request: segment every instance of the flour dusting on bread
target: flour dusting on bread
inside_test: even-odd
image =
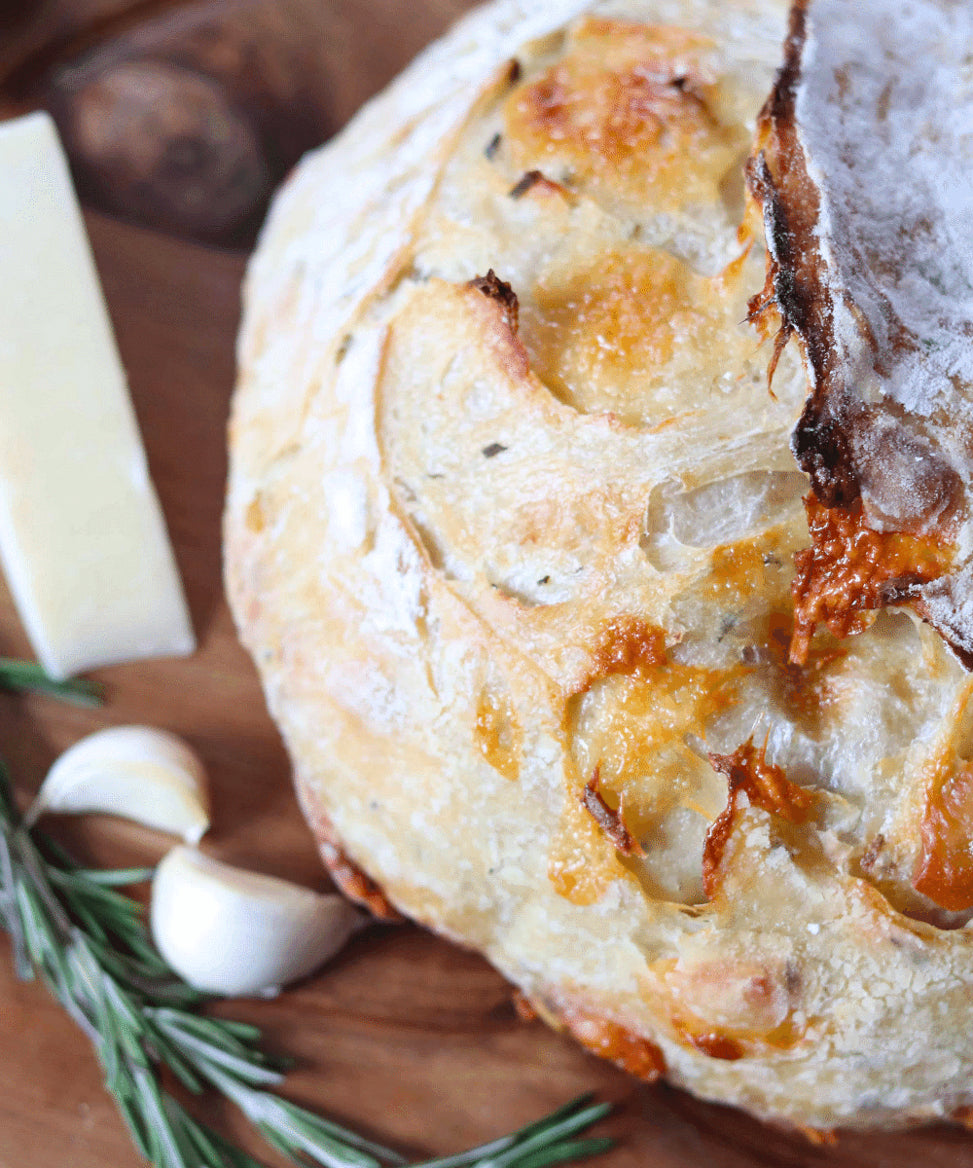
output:
[[[842,638],[818,620],[793,658],[795,555],[807,545],[806,480],[788,446],[808,391],[798,353],[786,347],[767,391],[772,344],[747,317],[766,263],[742,171],[781,53],[789,12],[779,0],[560,0],[542,5],[494,0],[433,46],[331,144],[303,161],[277,200],[249,272],[232,427],[226,551],[229,598],[292,757],[301,800],[343,882],[486,954],[546,1019],[628,1069],[802,1128],[894,1126],[946,1117],[972,1104],[973,881],[962,865],[973,726],[970,679],[935,631],[899,603],[851,614],[861,635]]]
[[[973,215],[973,98],[969,54],[973,31],[970,5],[916,0],[897,6],[893,20],[885,3],[802,0],[794,6],[784,64],[765,109],[749,177],[767,220],[774,302],[782,313],[784,336],[795,332],[804,349],[812,391],[794,435],[795,454],[810,476],[817,503],[836,511],[834,530],[851,514],[861,514],[860,529],[922,537],[926,545],[886,578],[884,593],[853,598],[859,610],[911,601],[969,667],[973,664],[973,476],[968,437],[973,414],[973,255],[968,241]]]

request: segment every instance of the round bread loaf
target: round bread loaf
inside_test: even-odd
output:
[[[788,663],[795,553],[808,542],[801,475],[787,445],[807,389],[797,355],[786,350],[768,392],[769,347],[748,323],[747,299],[762,286],[764,260],[745,201],[743,170],[757,114],[781,55],[787,6],[774,0],[496,0],[433,46],[331,144],[302,162],[277,199],[247,277],[225,538],[229,600],[291,754],[303,807],[339,882],[381,914],[399,911],[485,954],[550,1021],[628,1069],[802,1128],[887,1127],[957,1115],[973,1102],[973,934],[965,927],[973,904],[973,684],[932,631],[907,612],[889,608],[845,641],[818,630],[800,667]]]

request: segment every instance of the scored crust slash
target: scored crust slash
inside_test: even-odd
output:
[[[812,546],[799,562],[792,660],[803,661],[814,626],[822,620],[839,636],[862,630],[861,611],[908,602],[937,629],[968,668],[973,668],[971,459],[968,436],[973,415],[973,268],[968,247],[956,245],[973,209],[964,144],[973,113],[973,93],[958,83],[973,22],[967,5],[914,4],[901,29],[889,29],[887,5],[876,2],[848,5],[839,0],[798,0],[792,9],[783,65],[759,119],[757,145],[746,169],[750,191],[762,209],[768,250],[767,286],[750,304],[755,319],[775,312],[780,322],[770,374],[788,337],[799,338],[812,390],[792,438],[793,451],[813,484],[808,506]]]
[[[964,1114],[973,1106],[973,878],[968,852],[973,803],[973,680],[957,658],[973,661],[969,496],[973,423],[969,251],[947,245],[973,203],[965,150],[973,91],[963,56],[973,39],[970,5],[806,0],[790,15],[786,0],[497,0],[470,15],[332,142],[304,161],[277,198],[248,277],[233,414],[225,547],[228,597],[291,755],[304,810],[339,883],[379,913],[399,912],[486,956],[546,1019],[625,1068],[804,1131],[891,1128]],[[780,326],[770,394],[755,320]],[[740,236],[760,204],[768,243]],[[933,148],[959,160],[943,177]]]

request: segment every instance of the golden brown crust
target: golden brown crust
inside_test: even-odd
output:
[[[599,1016],[580,1006],[551,998],[527,998],[520,994],[521,1000],[534,1017],[541,1017],[551,1028],[569,1033],[585,1048],[646,1082],[655,1082],[666,1073],[665,1058],[660,1048],[653,1042],[609,1018]],[[518,1005],[518,1013],[524,1007]]]
[[[613,194],[635,192],[664,209],[678,209],[688,198],[705,198],[747,143],[740,129],[719,117],[718,98],[708,59],[713,46],[707,35],[670,26],[637,24],[622,20],[587,18],[577,24],[573,38],[574,51],[518,89],[508,101],[506,123],[514,160],[550,157],[571,167],[573,185],[610,188]]]
[[[248,278],[226,523],[227,592],[292,757],[307,816],[351,887],[483,953],[550,1019],[624,1066],[796,1127],[889,1127],[947,1115],[973,1102],[970,910],[949,910],[921,890],[924,821],[948,867],[952,835],[932,821],[972,754],[973,686],[933,633],[907,612],[884,608],[863,635],[837,642],[826,626],[815,631],[803,666],[788,662],[794,554],[806,543],[805,481],[786,445],[804,404],[806,379],[792,351],[782,352],[770,397],[758,332],[744,322],[764,258],[737,238],[745,213],[740,157],[777,62],[786,13],[783,0],[552,0],[544,5],[498,0],[434,49],[320,154],[305,161],[277,202]],[[643,103],[646,135],[624,159],[613,119],[626,126]],[[543,93],[558,134],[542,135]],[[652,119],[673,118],[671,141]],[[672,140],[700,148],[672,156]]]
[[[387,923],[398,923],[405,919],[388,898],[378,883],[352,862],[342,848],[332,825],[326,816],[319,813],[310,824],[313,833],[317,841],[320,854],[335,884],[348,898],[368,911],[377,920]]]
[[[666,1071],[664,1056],[660,1048],[653,1042],[607,1019],[594,1016],[582,1011],[567,1011],[560,1016],[564,1028],[587,1049],[646,1082],[656,1082]]]

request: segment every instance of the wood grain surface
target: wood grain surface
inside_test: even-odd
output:
[[[181,236],[242,248],[252,242],[271,193],[302,154],[334,133],[364,101],[393,77],[424,45],[473,4],[465,0],[235,0],[0,0],[0,114],[42,105],[54,115],[71,159],[76,183],[86,203],[129,220]]]
[[[42,103],[58,111],[89,203],[165,230],[151,231],[90,213],[89,226],[148,451],[187,589],[200,648],[192,658],[104,669],[111,700],[102,711],[77,710],[42,699],[0,695],[0,748],[25,802],[58,752],[90,729],[140,721],[176,730],[197,747],[209,767],[214,791],[214,826],[204,848],[233,862],[323,888],[327,882],[291,793],[287,760],[264,706],[253,668],[236,641],[221,589],[219,525],[225,469],[224,432],[230,391],[243,254],[179,241],[172,235],[245,243],[287,155],[324,136],[467,3],[364,0],[227,0],[225,4],[110,0],[0,0],[0,107],[8,113]],[[759,1165],[849,1168],[973,1168],[973,1137],[957,1129],[936,1128],[895,1136],[843,1136],[836,1147],[820,1147],[668,1088],[641,1086],[543,1027],[517,1019],[507,985],[485,962],[409,925],[373,928],[356,939],[327,970],[271,1002],[243,1001],[219,1008],[264,1027],[270,1043],[298,1059],[286,1088],[292,1096],[416,1157],[450,1152],[508,1131],[587,1089],[619,1106],[604,1128],[619,1145],[597,1163],[607,1168],[752,1168]],[[141,1163],[107,1095],[85,1039],[41,986],[19,984],[12,975],[8,938],[0,934],[0,1168],[134,1168]],[[179,93],[206,93],[239,116],[257,144],[270,139],[305,98],[311,112],[280,154],[272,157],[229,224],[209,201],[220,175],[204,145],[181,178],[201,192],[191,219],[165,167],[128,187],[121,178],[140,133],[126,129],[126,104],[134,100],[136,125],[145,112],[146,63],[201,78],[202,89],[175,85],[169,127],[190,114],[178,113]],[[85,860],[113,864],[156,860],[168,842],[119,821],[57,820],[52,826]],[[274,1166],[281,1162],[215,1100],[206,1098],[198,1109]],[[8,598],[0,592],[0,652],[28,653]],[[106,119],[95,138],[100,154],[74,123],[90,100]],[[263,47],[260,68],[244,70],[247,46]],[[172,143],[164,125],[156,143]]]

